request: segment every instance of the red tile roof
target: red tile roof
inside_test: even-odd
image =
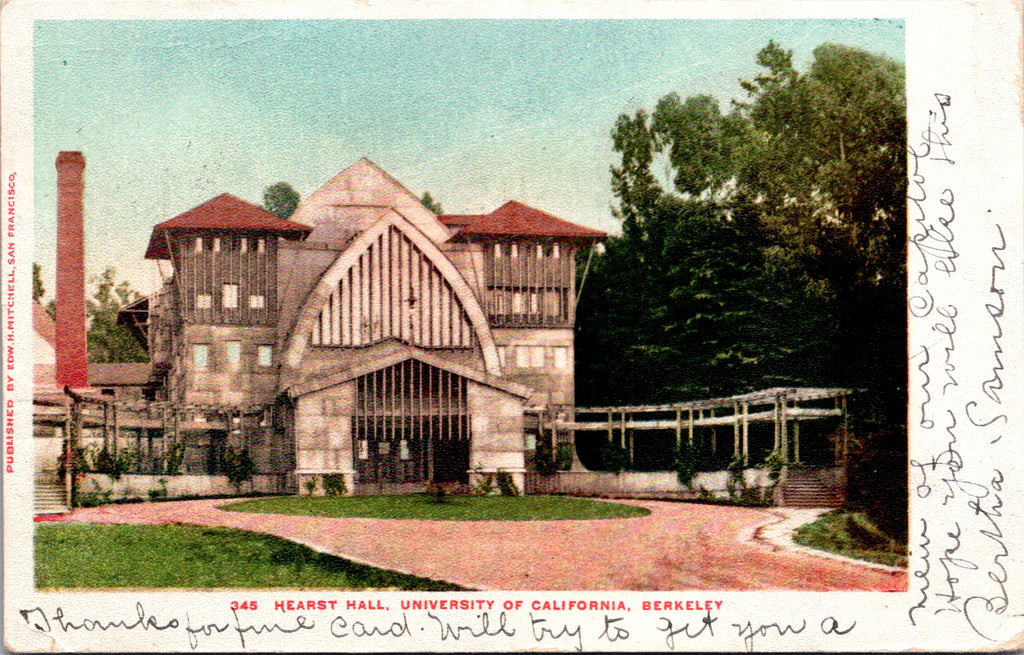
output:
[[[478,236],[540,236],[556,238],[599,240],[608,235],[604,232],[569,222],[514,200],[506,203],[489,214],[481,215],[443,215],[438,218],[447,226],[457,228],[457,237]]]
[[[164,232],[177,232],[196,233],[208,230],[250,232],[275,233],[287,236],[304,237],[312,231],[312,227],[291,221],[281,219],[262,208],[229,194],[222,194],[167,221],[157,224],[154,228],[146,254],[147,259],[160,259],[169,257],[164,236]]]

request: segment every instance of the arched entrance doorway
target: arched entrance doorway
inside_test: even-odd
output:
[[[468,483],[470,461],[471,425],[467,400],[467,380],[461,376],[414,359],[409,359],[357,378],[357,400],[352,432],[357,492],[372,493],[393,493],[422,491],[424,481]]]

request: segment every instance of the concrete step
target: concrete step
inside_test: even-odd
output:
[[[57,483],[52,483],[36,482],[34,490],[34,512],[36,515],[49,514],[63,514],[69,511],[66,495],[66,491],[64,485]]]

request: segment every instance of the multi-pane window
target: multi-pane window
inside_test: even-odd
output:
[[[207,344],[193,344],[193,363],[194,367],[204,369],[209,367],[209,348]]]
[[[226,341],[226,359],[229,364],[238,364],[241,360],[241,341]]]
[[[223,283],[222,306],[223,308],[232,309],[238,308],[238,299],[239,285],[232,283]]]
[[[260,366],[268,367],[272,365],[272,346],[268,345],[258,345],[258,362]]]
[[[566,244],[529,242],[509,243],[491,243],[484,252],[486,271],[487,294],[486,305],[489,317],[494,324],[503,326],[516,325],[548,325],[569,326],[572,319],[572,291],[575,273],[570,249],[563,248]]]

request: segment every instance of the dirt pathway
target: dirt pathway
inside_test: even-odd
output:
[[[622,501],[650,508],[651,514],[640,518],[568,521],[436,521],[306,517],[228,512],[216,508],[231,501],[220,499],[102,506],[77,510],[61,519],[74,522],[151,524],[174,523],[231,527],[278,536],[349,560],[482,590],[696,590],[786,589],[816,591],[847,590],[905,591],[907,573],[879,570],[844,561],[817,557],[752,538],[759,527],[779,519],[769,510],[655,501]]]

